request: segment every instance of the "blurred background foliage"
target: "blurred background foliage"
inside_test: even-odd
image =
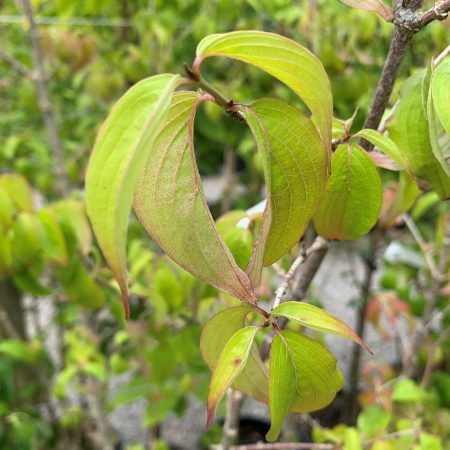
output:
[[[0,59],[0,358],[0,449],[15,450],[50,449],[111,449],[121,441],[120,430],[114,435],[106,415],[123,404],[145,400],[144,422],[154,449],[168,448],[160,436],[160,425],[170,412],[184,413],[191,393],[204,402],[209,375],[197,349],[202,325],[213,312],[236,301],[193,278],[162,255],[136,222],[131,222],[128,252],[132,311],[131,322],[125,323],[118,289],[95,244],[84,209],[82,188],[86,166],[98,129],[112,105],[133,84],[147,76],[163,72],[182,72],[183,63],[192,64],[197,42],[207,34],[240,29],[257,29],[284,34],[311,49],[322,61],[332,82],[336,118],[347,119],[357,110],[352,130],[360,130],[388,50],[392,27],[376,15],[347,7],[336,0],[72,0],[32,1],[38,22],[47,84],[64,153],[64,166],[71,188],[61,194],[57,188],[54,157],[37,98],[29,36],[20,1],[0,0],[0,43],[2,50],[31,70],[28,78]],[[359,399],[363,412],[356,421],[340,416],[327,425],[314,421],[312,437],[318,442],[331,441],[357,449],[352,443],[368,439],[375,449],[408,448],[443,449],[450,430],[448,356],[448,337],[439,338],[450,323],[448,307],[449,287],[436,290],[426,266],[413,264],[407,256],[384,263],[380,284],[370,301],[366,319],[374,324],[383,339],[401,339],[384,329],[380,317],[386,314],[393,328],[400,316],[416,331],[427,311],[427,296],[434,295],[441,322],[420,344],[418,361],[399,361],[398,367],[374,364],[364,369]],[[201,174],[226,183],[210,204],[215,217],[232,209],[245,210],[264,198],[262,170],[251,135],[244,125],[234,122],[213,104],[200,107],[196,122],[196,149]],[[395,208],[397,195],[414,207],[413,216],[427,242],[438,250],[444,248],[449,206],[438,202],[434,194],[410,195],[395,175],[383,173],[386,183],[382,222],[386,245],[392,241],[402,246],[401,256],[413,252],[421,262],[420,248],[397,229],[399,212]],[[264,97],[278,97],[302,107],[289,90],[260,71],[221,59],[205,63],[204,75],[236,103]],[[449,22],[431,24],[415,37],[397,83],[426,64],[450,44]],[[220,221],[220,232],[243,265],[252,249],[251,236],[234,226],[246,213],[232,213]],[[276,284],[275,271],[269,269],[260,295],[269,298]],[[108,389],[113,378],[126,374],[126,382],[111,396]],[[206,444],[220,436],[220,427],[206,436]],[[288,268],[292,255],[287,255],[280,267]],[[422,383],[431,359],[432,374]],[[397,431],[399,438],[379,438]]]

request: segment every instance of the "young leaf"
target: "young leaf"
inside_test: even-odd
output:
[[[270,442],[275,441],[279,436],[284,419],[291,410],[295,397],[296,390],[298,385],[296,371],[291,352],[287,345],[286,341],[278,335],[275,335],[271,346],[270,357],[269,382],[269,403],[271,419],[271,427],[265,438]]]
[[[246,305],[242,305],[225,309],[216,314],[208,320],[202,332],[200,342],[200,351],[205,362],[212,372],[216,368],[221,352],[234,333],[245,326],[245,318],[252,309]],[[255,344],[251,348],[247,362],[242,370],[232,384],[233,388],[241,391],[250,397],[262,402],[268,402],[268,371],[261,359]]]
[[[324,147],[329,151],[331,150],[332,98],[330,82],[320,60],[308,50],[297,43],[285,37],[272,33],[257,31],[236,31],[223,34],[216,34],[205,37],[199,44],[197,48],[197,56],[195,64],[197,68],[205,58],[213,56],[223,56],[239,60],[256,66],[270,74],[291,88],[304,102],[311,112],[313,121],[318,127]]]
[[[414,175],[430,183],[441,199],[450,198],[450,179],[434,155],[431,147],[428,124],[425,114],[427,107],[427,101],[424,97],[422,87],[426,73],[422,71],[415,74],[404,83],[400,92],[400,102],[388,127],[390,137],[396,144]]]
[[[127,91],[114,107],[103,125],[97,138],[89,164],[86,179],[86,204],[89,217],[101,249],[120,286],[127,317],[129,316],[129,310],[126,280],[126,239],[128,219],[131,208],[133,195],[137,181],[141,173],[147,157],[152,148],[151,144],[160,127],[163,123],[175,88],[179,77],[175,75],[165,74],[148,78],[140,82]]]
[[[28,212],[33,212],[33,204],[32,193],[31,188],[24,176],[16,174],[11,174],[7,173],[0,176],[0,188],[4,189],[9,196],[14,205],[16,206],[19,211]]]
[[[50,260],[50,261],[62,266],[68,265],[68,253],[66,244],[63,233],[52,209],[47,208],[40,210],[37,216],[40,222],[42,230],[42,248],[44,253]]]
[[[283,331],[282,334],[291,352],[296,372],[297,386],[295,399],[292,406],[292,411],[297,412],[308,412],[317,410],[322,408],[329,404],[343,385],[343,377],[337,366],[336,358],[325,348],[320,344],[308,337],[298,333],[290,331]]]
[[[259,151],[262,157],[268,194],[268,200],[263,218],[263,222],[252,260],[247,270],[250,274],[254,285],[258,285],[261,271],[261,265],[268,266],[277,261],[299,241],[317,207],[318,201],[324,191],[327,175],[327,154],[321,143],[320,137],[312,122],[296,109],[279,100],[262,99],[242,109],[257,142]]]
[[[5,233],[11,227],[13,223],[14,213],[14,206],[10,197],[6,191],[2,188],[0,188],[0,233]]]
[[[209,388],[207,409],[208,413],[207,422],[207,427],[211,425],[213,422],[217,406],[228,388],[241,371],[245,365],[251,349],[255,335],[259,328],[255,326],[250,326],[238,330],[229,340],[222,351],[213,373]]]
[[[352,7],[361,9],[375,12],[379,14],[383,18],[387,21],[391,22],[394,17],[392,10],[385,4],[383,0],[340,0],[344,3]]]
[[[193,143],[193,124],[197,105],[205,98],[194,92],[177,92],[170,107],[167,120],[157,136],[147,156],[142,174],[137,183],[133,204],[136,215],[147,231],[164,251],[169,256],[182,267],[196,277],[248,303],[254,303],[255,299],[249,278],[237,265],[231,253],[220,236],[206,202],[195,158]]]
[[[11,245],[13,265],[16,269],[21,270],[35,261],[40,254],[42,249],[42,238],[40,225],[38,220],[34,214],[26,212],[22,212],[17,217],[12,228]]]
[[[394,160],[400,167],[406,171],[411,174],[411,172],[407,162],[396,145],[391,139],[375,130],[369,129],[364,129],[353,135],[356,137],[361,137],[365,139],[377,147],[384,153]]]
[[[375,225],[382,203],[382,188],[379,176],[373,161],[364,150],[355,144],[339,146],[333,156],[332,161],[332,172],[324,195],[321,200],[318,211],[314,217],[314,222],[317,232],[325,238],[342,240],[346,239],[355,240],[365,235]]]
[[[271,315],[276,316],[283,316],[289,319],[297,322],[306,327],[314,329],[322,332],[326,332],[342,336],[351,340],[372,354],[371,350],[347,324],[322,309],[307,303],[294,301],[286,302],[280,304],[272,310]]]

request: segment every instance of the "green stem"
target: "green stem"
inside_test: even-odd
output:
[[[201,76],[198,82],[197,81],[197,86],[214,97],[219,105],[226,110],[230,109],[233,105],[233,101],[228,99],[212,85],[206,80]]]

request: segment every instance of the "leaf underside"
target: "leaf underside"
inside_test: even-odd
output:
[[[133,204],[136,215],[147,231],[169,257],[196,277],[218,288],[247,303],[254,303],[255,299],[249,278],[237,265],[228,248],[219,234],[206,202],[195,158],[193,142],[193,125],[196,107],[205,98],[194,92],[176,92],[173,98],[166,122],[157,136],[146,161],[144,169],[136,187]]]

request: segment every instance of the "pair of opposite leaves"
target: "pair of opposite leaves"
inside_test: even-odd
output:
[[[307,412],[323,408],[331,402],[342,386],[343,377],[336,364],[336,359],[327,349],[312,339],[300,333],[289,331],[283,331],[275,334],[271,347],[268,367],[262,360],[255,343],[255,334],[263,327],[246,324],[246,316],[253,311],[248,304],[225,309],[213,316],[206,324],[202,332],[200,343],[202,357],[211,370],[212,376],[208,394],[208,414],[207,425],[212,424],[217,406],[230,385],[251,397],[269,405],[271,420],[271,427],[266,437],[270,441],[274,441],[279,435],[283,421],[289,412]],[[293,301],[280,304],[271,311],[270,317],[283,316],[304,326],[322,332],[326,332],[345,337],[360,345],[371,353],[371,351],[349,326],[330,314],[315,306],[306,303]],[[259,319],[266,320],[262,315]]]

